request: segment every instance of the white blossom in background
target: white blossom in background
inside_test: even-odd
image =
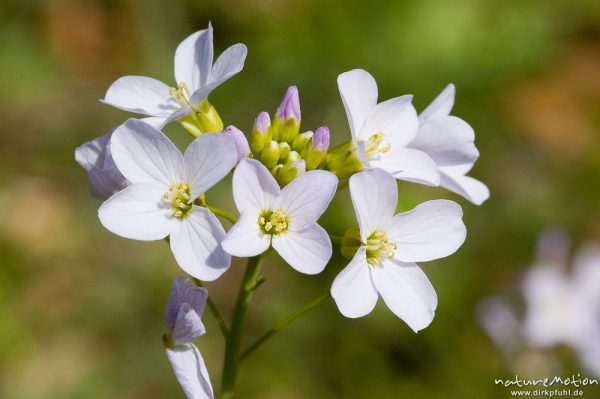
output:
[[[416,332],[428,326],[433,319],[437,303],[437,296],[426,275],[415,262],[429,261],[447,256],[455,252],[465,240],[466,229],[462,221],[462,209],[457,203],[445,200],[428,201],[407,212],[394,215],[396,209],[398,196],[396,183],[392,175],[380,169],[373,169],[353,175],[350,179],[350,191],[360,230],[360,244],[351,262],[336,278],[331,288],[331,293],[341,313],[347,317],[354,318],[364,316],[372,311],[380,295],[393,313],[404,321]]]
[[[177,87],[173,88],[156,79],[142,76],[125,76],[120,78],[110,86],[102,102],[124,110],[150,116],[146,121],[159,128],[172,121],[184,117],[193,111],[200,112],[201,104],[213,90],[225,81],[241,71],[247,54],[247,47],[242,44],[236,44],[226,49],[213,64],[213,31],[210,22],[208,28],[194,33],[186,38],[176,49],[174,63],[174,70]]]
[[[524,273],[520,286],[524,307],[524,315],[519,318],[516,306],[510,306],[507,301],[495,296],[493,300],[499,306],[490,307],[491,298],[486,299],[479,308],[478,316],[481,324],[495,344],[505,353],[510,363],[516,364],[519,358],[536,351],[548,353],[559,345],[565,345],[573,349],[579,358],[580,362],[588,371],[600,377],[600,290],[600,246],[593,244],[586,245],[578,251],[569,269],[568,250],[568,238],[562,231],[546,231],[539,237],[536,262]],[[512,340],[502,338],[502,335],[510,335]]]
[[[407,180],[423,184],[437,186],[440,182],[440,175],[437,165],[429,155],[418,149],[408,147],[409,143],[415,138],[419,129],[419,122],[416,111],[412,104],[412,96],[407,95],[390,99],[381,103],[377,104],[378,90],[376,81],[367,71],[356,69],[341,74],[338,78],[338,86],[347,116],[353,140],[358,150],[358,154],[365,168],[380,168],[390,173],[397,179]]]
[[[109,231],[126,238],[148,241],[165,239],[169,235],[171,249],[180,267],[189,274],[201,280],[211,281],[217,278],[229,268],[231,260],[229,255],[221,249],[220,243],[225,235],[225,231],[215,215],[206,208],[194,203],[197,198],[228,174],[237,161],[237,153],[234,142],[222,133],[207,133],[194,140],[183,155],[163,133],[143,121],[131,119],[115,130],[111,142],[111,149],[114,161],[121,172],[132,184],[103,203],[99,210],[100,221]]]
[[[112,157],[110,149],[110,139],[112,135],[111,131],[89,142],[84,143],[75,150],[75,160],[88,172],[90,191],[93,196],[100,199],[105,199],[128,186],[129,182],[119,171]]]
[[[205,334],[205,328],[201,320],[208,296],[207,290],[197,286],[184,277],[177,277],[174,281],[169,300],[166,309],[166,324],[168,332],[165,336],[166,355],[173,368],[176,377],[188,399],[213,399],[213,390],[205,363],[199,351],[192,341]]]
[[[455,93],[455,85],[449,84],[419,116],[419,128],[416,137],[407,146],[427,153],[436,162],[440,175],[440,186],[441,186],[464,197],[476,205],[483,203],[489,196],[489,190],[483,183],[467,175],[480,155],[474,143],[475,135],[470,125],[460,118],[449,115],[454,103]]]
[[[266,167],[260,162],[246,158],[241,161],[235,170],[233,177],[233,194],[235,203],[240,215],[238,222],[233,226],[222,243],[223,247],[229,254],[240,257],[256,256],[267,250],[271,245],[288,264],[301,273],[316,274],[322,271],[332,255],[332,246],[327,232],[317,224],[317,220],[327,208],[336,191],[337,179],[332,173],[320,170],[309,171],[298,176],[282,189]]]

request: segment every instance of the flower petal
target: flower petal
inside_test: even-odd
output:
[[[371,168],[380,168],[391,174],[394,178],[432,186],[439,186],[440,178],[440,174],[437,164],[425,153],[421,151],[409,148],[404,148],[393,145],[389,152],[383,154],[377,159],[372,159],[368,162]]]
[[[488,199],[490,194],[488,187],[483,183],[471,177],[463,175],[461,167],[445,167],[440,168],[441,176],[440,186],[462,196],[471,202],[476,205],[480,205]]]
[[[113,132],[109,132],[91,141],[84,143],[75,150],[75,159],[88,173],[90,190],[93,196],[100,199],[105,199],[120,191],[129,185],[127,179],[121,174],[113,160],[110,150],[110,139]]]
[[[167,117],[175,111],[180,106],[170,97],[170,87],[158,80],[149,77],[139,76],[124,76],[115,81],[109,88],[102,102],[120,109],[145,115],[160,117]]]
[[[376,305],[378,298],[378,293],[373,283],[371,276],[370,267],[366,260],[366,248],[361,246],[349,264],[338,274],[333,283],[331,289],[331,294],[335,301],[341,313],[345,316],[351,318],[355,318],[364,316],[370,313]]]
[[[433,319],[437,305],[437,296],[433,287],[424,272],[415,263],[404,263],[388,259],[385,259],[381,266],[371,268],[373,281],[386,304],[394,314],[407,323],[410,328],[417,332],[428,326]]]
[[[271,235],[262,233],[259,228],[258,221],[258,212],[251,215],[243,213],[236,224],[230,229],[222,243],[224,250],[233,256],[242,257],[249,257],[258,255],[264,252],[269,248],[271,241]]]
[[[435,161],[438,166],[449,166],[465,164],[473,164],[480,155],[474,143],[474,132],[470,125],[461,119],[453,116],[443,116],[426,121],[419,129],[417,137],[410,143],[409,147],[420,150],[426,153]]]
[[[207,368],[201,355],[196,346],[191,344],[182,345],[166,349],[166,354],[168,359],[171,364],[176,377],[188,399],[214,399],[213,392]]]
[[[364,139],[368,139],[372,134],[379,133],[384,133],[384,144],[389,143],[393,146],[404,147],[415,138],[419,129],[419,124],[416,111],[412,104],[412,95],[406,95],[400,97],[394,98],[378,104],[373,108],[367,117],[364,125],[360,131],[359,136]]]
[[[385,229],[388,235],[388,239],[394,242],[397,246],[394,257],[398,260],[404,262],[416,262],[429,261],[447,256],[455,252],[462,244],[466,237],[466,228],[462,221],[462,208],[454,202],[446,200],[433,200],[422,203],[412,210],[395,216],[389,222]]]
[[[237,209],[241,213],[255,213],[258,217],[258,213],[263,210],[268,209],[273,200],[279,196],[281,192],[278,184],[269,171],[262,163],[252,159],[244,158],[236,168],[233,175],[233,194]]]
[[[175,74],[175,78],[178,84],[184,83],[188,85],[191,92],[191,94],[207,83],[211,70],[213,59],[213,35],[212,26],[209,21],[208,28],[194,33],[189,36],[180,43],[176,49],[174,62]]]
[[[273,206],[273,210],[282,210],[289,216],[289,230],[299,231],[314,224],[327,208],[332,199],[335,194],[338,181],[336,176],[331,172],[319,170],[314,170],[302,174],[295,179],[281,190],[281,197],[277,200]]]
[[[377,103],[378,92],[377,85],[374,78],[366,71],[361,69],[356,69],[340,74],[337,79],[339,89],[342,100],[348,119],[352,136],[357,139],[368,116]]]
[[[235,165],[237,161],[237,151],[234,141],[226,135],[219,133],[206,133],[195,139],[188,147],[184,154],[185,181],[191,185],[191,199],[193,200],[206,191],[226,176]]]
[[[453,84],[448,84],[444,89],[430,104],[419,116],[420,123],[423,123],[427,120],[443,116],[448,116],[454,104],[455,94],[455,88]]]
[[[372,169],[353,175],[350,179],[349,183],[352,202],[355,210],[361,233],[361,238],[364,243],[373,232],[382,229],[394,215],[397,204],[398,195],[397,190],[397,185],[393,177],[383,170],[377,169]]]
[[[244,63],[247,53],[246,45],[238,43],[225,50],[217,59],[211,70],[210,76],[205,85],[197,89],[193,94],[190,101],[195,107],[212,92],[211,91],[233,76],[238,73],[243,69]]]
[[[194,205],[186,218],[178,222],[171,234],[170,241],[171,249],[178,264],[186,273],[203,281],[212,281],[218,278],[230,267],[231,257],[221,248],[221,242],[225,236],[225,232],[217,217],[205,208]]]
[[[159,185],[144,183],[137,183],[128,187],[114,195],[103,203],[99,209],[98,214],[102,225],[113,233],[123,237],[137,240],[150,241],[163,239],[170,233],[174,226],[174,221],[170,216],[170,210],[162,204],[161,200],[167,188]]]
[[[183,170],[183,157],[177,148],[162,132],[142,121],[135,119],[130,119],[115,130],[111,140],[111,150],[114,161],[121,172],[131,183],[139,183],[143,182],[156,183],[168,186],[181,181]]]
[[[331,242],[327,233],[323,228],[316,224],[301,231],[290,231],[279,236],[275,235],[271,238],[273,247],[288,264],[298,271],[305,274],[318,274],[323,270],[329,261],[332,254],[332,247]]]
[[[206,329],[202,322],[198,313],[187,303],[183,303],[178,312],[177,317],[172,330],[171,335],[174,345],[180,345],[189,343],[198,338],[206,333]]]

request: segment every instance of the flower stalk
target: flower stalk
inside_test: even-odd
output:
[[[261,255],[249,258],[245,273],[242,280],[238,296],[230,325],[230,331],[227,337],[225,349],[221,395],[222,399],[230,399],[234,397],[235,393],[235,387],[240,361],[240,351],[243,328],[243,324],[252,294],[260,280],[259,275],[260,271]]]

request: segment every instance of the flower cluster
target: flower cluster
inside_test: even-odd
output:
[[[449,256],[461,246],[467,236],[460,205],[448,200],[428,201],[407,212],[395,214],[398,198],[397,179],[446,188],[479,205],[490,195],[485,185],[466,175],[480,155],[474,144],[474,130],[462,119],[449,115],[454,102],[454,86],[450,85],[418,116],[410,96],[405,95],[378,103],[377,83],[367,71],[356,69],[338,76],[339,91],[348,117],[350,139],[330,149],[330,130],[325,125],[302,133],[299,91],[294,85],[289,87],[273,117],[262,111],[256,118],[248,140],[240,129],[225,125],[208,96],[218,86],[242,70],[247,52],[243,43],[228,47],[213,64],[213,32],[210,23],[207,29],[192,34],[179,45],[175,53],[175,86],[171,87],[153,78],[125,75],[112,84],[101,102],[146,116],[142,119],[130,119],[112,131],[76,149],[76,159],[88,172],[93,195],[105,200],[98,213],[102,225],[119,236],[136,240],[168,240],[175,259],[184,272],[201,281],[217,280],[231,265],[231,256],[251,258],[234,313],[231,332],[223,328],[227,343],[222,391],[231,393],[239,356],[239,330],[251,292],[256,288],[260,255],[272,247],[290,267],[304,274],[319,274],[331,261],[334,242],[349,262],[331,285],[331,293],[342,315],[354,318],[370,313],[380,294],[387,306],[416,332],[431,324],[437,304],[436,292],[417,263]],[[200,319],[208,293],[186,280],[176,279],[167,310],[166,352],[188,397],[213,397],[203,360],[190,342],[205,332]],[[333,236],[317,223],[338,191],[348,186],[359,226]],[[233,170],[232,194],[240,218],[214,206],[206,192]],[[160,129],[172,121],[180,125],[194,138],[183,154]],[[227,232],[217,217],[225,217],[233,225]],[[195,384],[183,383],[197,375]]]

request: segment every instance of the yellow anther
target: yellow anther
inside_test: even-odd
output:
[[[192,208],[192,204],[188,202],[190,202],[190,188],[188,184],[184,182],[180,182],[180,183],[169,186],[169,191],[163,195],[163,199],[167,202],[168,206],[172,209],[172,215],[177,218],[183,219]]]
[[[385,139],[385,135],[380,132],[371,135],[368,139],[365,144],[365,149],[367,154],[367,158],[372,159],[378,155],[378,154],[390,152],[391,148],[391,142],[383,146],[382,145]]]
[[[388,241],[386,233],[381,231],[376,231],[369,236],[367,240],[366,247],[367,262],[371,265],[379,264],[384,256],[391,258],[395,255],[394,254],[397,249],[397,244],[393,242]]]
[[[288,220],[287,215],[283,212],[279,210],[278,211],[264,210],[260,215],[258,219],[258,224],[260,228],[264,234],[274,234],[278,235],[287,232],[288,224]]]

